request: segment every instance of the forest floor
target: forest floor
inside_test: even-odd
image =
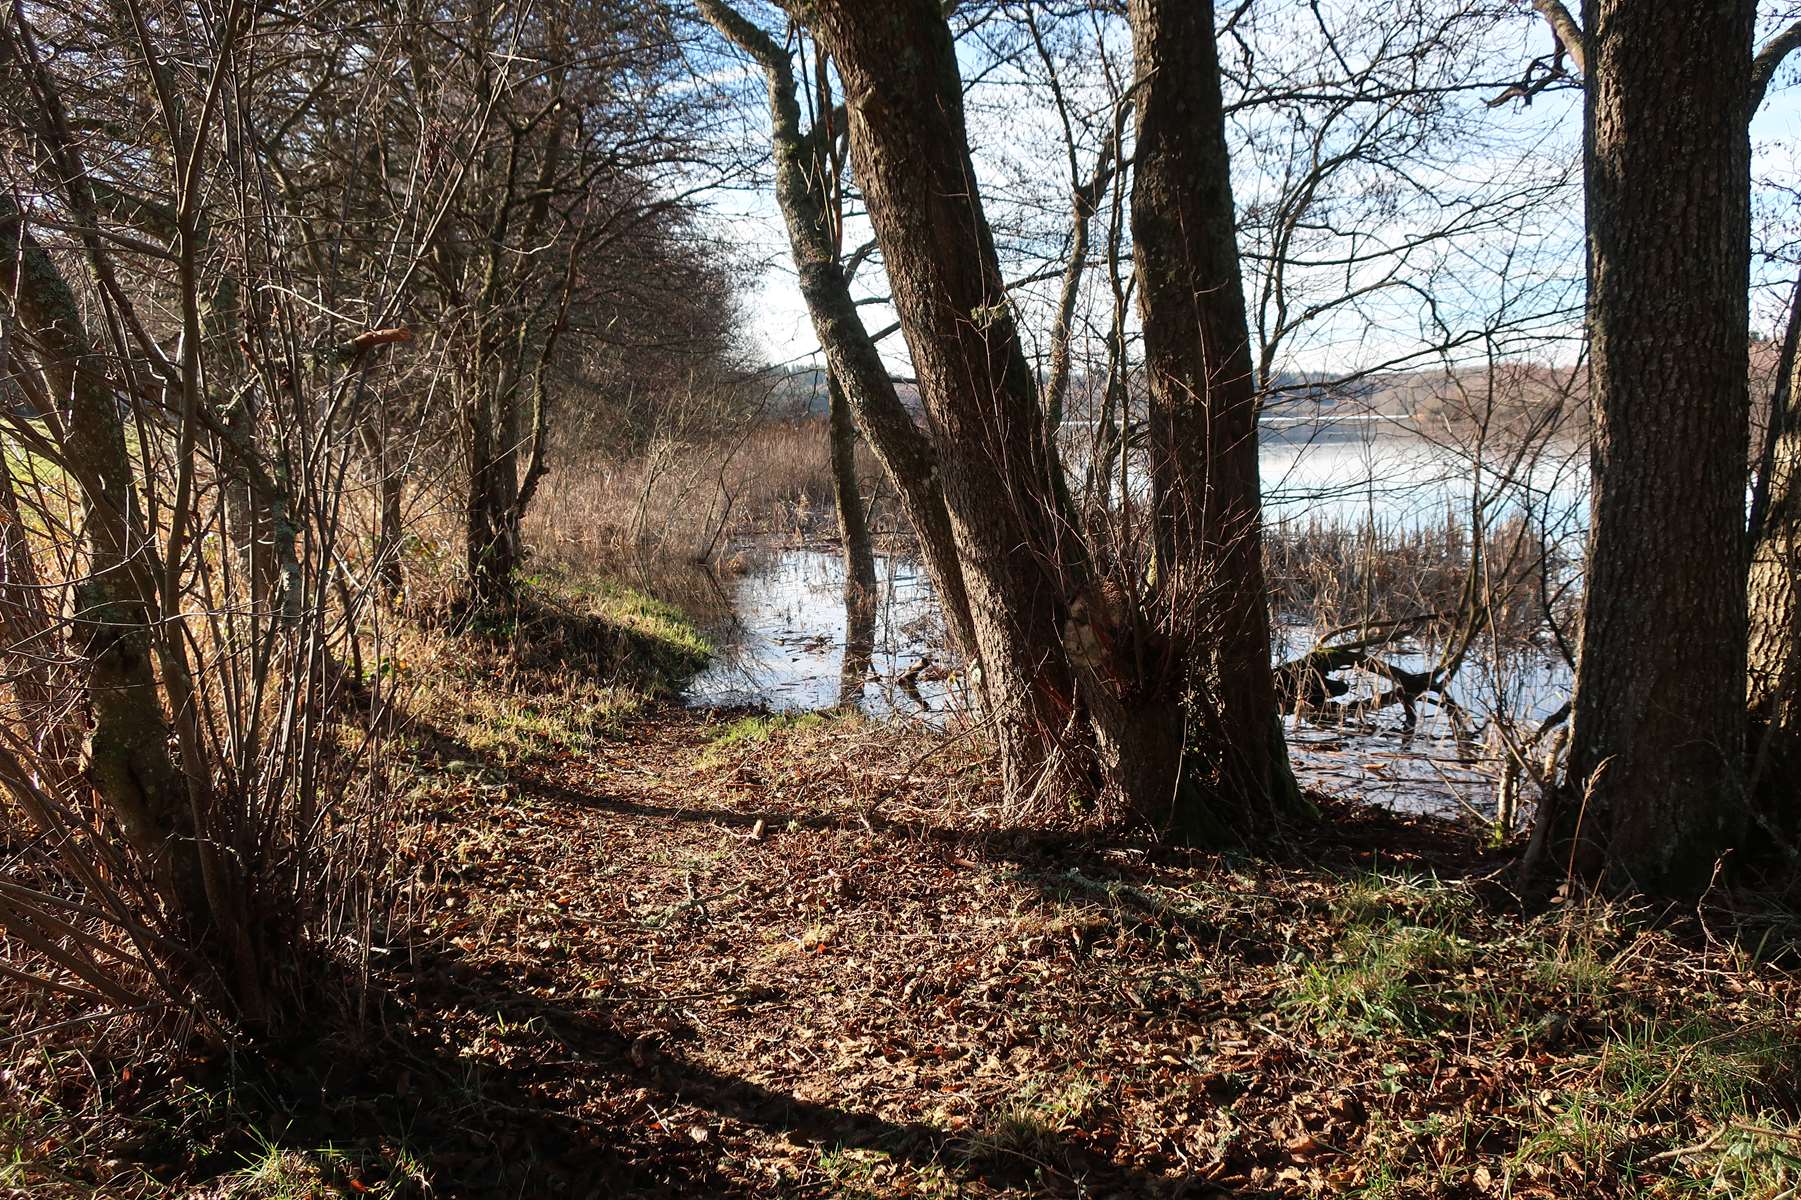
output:
[[[1718,892],[1692,912],[1647,912],[1568,895],[1532,910],[1506,889],[1508,858],[1460,827],[1319,800],[1323,820],[1254,855],[1202,854],[1133,841],[1094,844],[996,828],[993,782],[976,747],[850,716],[785,719],[632,703],[557,665],[561,638],[537,629],[411,668],[423,673],[401,854],[411,873],[409,938],[379,959],[365,1019],[259,1056],[211,1057],[40,1047],[14,1059],[1,1083],[12,1115],[0,1122],[0,1187],[20,1195],[1022,1197],[1300,1196],[1437,1197],[1795,1196],[1801,1183],[1801,1008],[1794,918]],[[696,651],[650,609],[626,614],[660,629],[671,665]]]

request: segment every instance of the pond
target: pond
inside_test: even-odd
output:
[[[872,716],[946,723],[960,710],[959,680],[947,671],[943,627],[929,578],[918,564],[901,556],[877,556],[879,594],[868,668],[845,671],[847,631],[843,560],[836,547],[747,547],[746,568],[728,583],[735,617],[714,634],[723,651],[687,690],[687,703],[705,707],[750,706],[790,712],[856,705]],[[1417,721],[1409,726],[1398,706],[1348,720],[1335,719],[1338,704],[1307,718],[1285,718],[1292,759],[1303,784],[1340,796],[1408,811],[1484,820],[1494,816],[1496,761],[1475,737],[1486,718],[1499,712],[1527,725],[1553,712],[1568,695],[1569,671],[1556,656],[1528,648],[1502,652],[1478,644],[1450,690],[1468,718],[1461,729],[1446,708],[1429,696],[1418,702]],[[1466,504],[1473,474],[1467,461],[1421,438],[1311,428],[1265,433],[1263,458],[1271,521],[1385,522],[1397,527],[1443,519],[1448,505]],[[1571,474],[1549,466],[1523,483],[1519,502],[1542,514],[1550,502],[1578,534],[1582,497]],[[1295,657],[1313,644],[1314,630],[1293,624],[1279,627],[1274,660]],[[1390,660],[1412,671],[1430,668],[1429,647],[1400,647]],[[1367,695],[1374,682],[1365,679],[1341,703]]]

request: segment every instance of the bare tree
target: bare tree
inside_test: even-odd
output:
[[[357,669],[365,639],[381,637],[366,566],[351,537],[358,396],[390,383],[386,363],[412,336],[397,320],[423,245],[391,228],[365,242],[346,218],[309,227],[326,240],[287,239],[303,215],[287,208],[264,121],[316,57],[277,52],[309,40],[289,24],[235,4],[218,13],[120,0],[63,11],[14,4],[0,25],[6,177],[0,203],[9,403],[0,414],[0,437],[35,464],[1,499],[21,521],[7,550],[5,654],[48,665],[18,678],[22,707],[0,726],[0,774],[10,798],[42,834],[32,859],[48,889],[9,890],[0,923],[77,987],[112,1003],[185,1008],[208,1028],[279,1028],[307,1006],[307,973],[379,922],[378,849],[359,806],[381,794],[382,766],[364,759],[385,728],[386,686]],[[48,710],[34,688],[48,677],[71,680],[71,702]],[[347,274],[366,284],[349,315],[331,299]],[[340,273],[327,248],[335,241],[370,253]],[[414,176],[413,202],[445,194]],[[62,723],[50,731],[22,728],[19,719]]]
[[[1149,407],[1147,438],[1159,589],[1199,602],[1172,613],[1171,647],[1207,697],[1204,744],[1222,755],[1216,778],[1240,808],[1283,807],[1294,789],[1281,739],[1270,661],[1269,599],[1264,579],[1257,435],[1258,399],[1246,324],[1212,4],[1135,0],[1131,10],[1137,72],[1137,128],[1132,213]]]
[[[1176,563],[1159,559],[1150,539],[1089,533],[1076,515],[999,263],[973,169],[951,34],[940,8],[923,1],[898,6],[878,21],[842,3],[815,3],[807,12],[845,79],[855,173],[868,206],[933,429],[1009,791],[1019,801],[1038,795],[1111,795],[1137,815],[1195,838],[1266,820],[1288,792],[1268,753],[1249,772],[1231,769],[1219,729],[1189,714],[1210,712],[1214,694],[1189,710],[1186,685],[1207,693],[1215,682],[1207,668],[1190,675],[1190,651],[1220,634],[1221,614],[1232,608],[1202,597],[1236,596],[1239,613],[1263,611],[1260,584],[1223,576],[1244,560]],[[1210,475],[1210,465],[1194,465],[1166,476],[1171,530],[1180,511],[1201,519],[1203,499],[1175,491]],[[1266,615],[1258,654],[1267,706],[1233,719],[1256,724],[1267,748],[1277,719],[1268,680]],[[1217,242],[1210,240],[1195,278],[1230,287]],[[1252,420],[1251,407],[1216,396],[1211,372],[1201,382],[1231,422]],[[1185,553],[1202,553],[1202,542],[1177,536]],[[1222,137],[1209,167],[1225,170]],[[1242,522],[1242,489],[1227,508]],[[1238,538],[1222,536],[1207,544],[1221,551]]]
[[[1750,59],[1755,4],[1696,7],[1680,21],[1619,0],[1589,0],[1584,9],[1585,145],[1589,255],[1589,321],[1595,478],[1588,584],[1570,760],[1572,794],[1540,820],[1561,819],[1604,859],[1610,877],[1650,890],[1702,887],[1717,857],[1739,843],[1746,812],[1736,785],[1743,751],[1746,642],[1742,472],[1747,453],[1748,391],[1749,145],[1743,96],[1716,81],[1740,77]],[[1679,629],[1683,649],[1673,654],[1663,639]],[[1680,111],[1669,106],[1672,91],[1692,98]]]

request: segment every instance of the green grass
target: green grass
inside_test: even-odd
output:
[[[522,579],[522,599],[515,613],[482,627],[483,634],[517,639],[532,662],[582,666],[585,661],[609,669],[617,679],[653,696],[672,696],[711,659],[715,648],[697,624],[677,608],[636,589],[609,580],[583,579],[559,573],[541,572]]]
[[[711,740],[697,762],[703,766],[718,765],[732,752],[750,746],[765,743],[778,734],[801,731],[818,727],[824,724],[826,719],[822,714],[809,712],[800,714],[763,714],[748,716],[733,721]]]
[[[1390,1030],[1423,1033],[1439,1026],[1454,1009],[1467,1007],[1467,997],[1447,992],[1444,976],[1465,966],[1474,952],[1461,932],[1475,905],[1468,892],[1428,877],[1376,873],[1346,881],[1328,903],[1331,922],[1345,930],[1328,958],[1304,965],[1288,1004],[1316,1025],[1368,1035]]]
[[[272,1141],[264,1140],[256,1152],[244,1155],[246,1167],[220,1181],[222,1194],[243,1200],[307,1200],[330,1190],[328,1179],[337,1156],[328,1151],[316,1156],[282,1147]]]
[[[1357,927],[1349,932],[1329,962],[1307,965],[1291,997],[1291,1005],[1326,1027],[1343,1027],[1364,1035],[1394,1028],[1418,1033],[1438,1026],[1445,1007],[1443,990],[1431,973],[1460,966],[1469,957],[1469,946],[1456,935],[1439,929],[1391,920],[1375,927]]]
[[[879,1150],[839,1148],[819,1151],[816,1167],[830,1188],[828,1195],[835,1200],[886,1200],[890,1197],[903,1196],[924,1200],[952,1200],[965,1194],[952,1173],[939,1163],[930,1161],[918,1164],[895,1158]],[[808,1189],[796,1195],[819,1195],[815,1189]]]
[[[1329,902],[1331,921],[1343,930],[1329,956],[1304,966],[1289,1003],[1317,1023],[1365,1034],[1397,1032],[1421,1035],[1474,1023],[1495,1032],[1512,1032],[1532,1043],[1559,1029],[1573,1012],[1617,1018],[1631,1011],[1621,988],[1615,947],[1620,931],[1607,913],[1584,911],[1527,923],[1500,942],[1478,917],[1476,902],[1469,890],[1429,878],[1375,874],[1348,882]]]
[[[698,627],[676,607],[634,589],[611,583],[585,586],[564,584],[572,594],[583,598],[590,616],[623,631],[638,662],[640,676],[665,691],[678,690],[695,672],[704,667],[716,650]]]
[[[1347,881],[1343,889],[1333,900],[1330,907],[1335,920],[1347,925],[1371,925],[1397,920],[1410,924],[1448,930],[1455,929],[1474,909],[1474,899],[1468,892],[1426,875],[1387,874],[1378,871]]]
[[[1505,1170],[1519,1179],[1613,1178],[1630,1181],[1625,1196],[1779,1196],[1801,1187],[1801,1059],[1791,1022],[1772,1001],[1683,988],[1632,970],[1632,914],[1603,905],[1588,905],[1525,922],[1499,939],[1467,890],[1426,878],[1376,875],[1349,881],[1326,904],[1337,935],[1328,952],[1299,969],[1283,1006],[1320,1030],[1370,1044],[1432,1054],[1445,1038],[1558,1056],[1557,1085],[1519,1094],[1511,1124],[1519,1139],[1505,1158]],[[1404,1122],[1394,1130],[1397,1146],[1464,1138],[1477,1126],[1459,1127],[1455,1114],[1435,1114],[1429,1123]],[[1399,1196],[1418,1183],[1404,1183],[1391,1152],[1371,1158],[1357,1195]],[[1396,1060],[1393,1078],[1397,1089],[1411,1076]]]
[[[709,660],[713,648],[698,626],[677,609],[636,590],[606,581],[586,581],[544,572],[522,580],[518,603],[507,612],[478,614],[465,637],[445,640],[430,629],[418,630],[373,668],[418,685],[423,713],[478,757],[501,768],[591,753],[649,705],[672,699]]]
[[[1777,1022],[1733,1012],[1702,1011],[1680,1019],[1650,1018],[1613,1032],[1571,1072],[1580,1083],[1550,1098],[1540,1127],[1524,1140],[1512,1160],[1515,1167],[1575,1162],[1592,1173],[1611,1163],[1629,1175],[1642,1171],[1665,1178],[1664,1195],[1726,1195],[1773,1196],[1801,1184],[1801,1121],[1797,1121],[1796,1045]],[[1677,1154],[1661,1149],[1672,1140],[1680,1143]]]

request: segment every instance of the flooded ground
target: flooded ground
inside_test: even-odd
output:
[[[688,703],[703,707],[752,705],[780,712],[802,712],[855,704],[874,716],[942,722],[953,717],[960,701],[958,679],[942,675],[942,628],[928,578],[912,561],[889,556],[877,559],[882,588],[871,669],[846,685],[840,676],[846,648],[842,558],[834,547],[774,550],[754,557],[753,566],[728,584],[736,603],[736,621],[716,635],[724,650],[687,691]],[[1495,814],[1495,763],[1486,756],[1479,729],[1466,727],[1463,740],[1446,710],[1429,696],[1418,703],[1415,727],[1408,729],[1398,706],[1366,718],[1334,723],[1330,710],[1315,719],[1287,718],[1286,725],[1296,771],[1304,785],[1404,811],[1488,820]],[[1569,676],[1547,657],[1518,655],[1498,663],[1475,658],[1462,671],[1452,693],[1474,727],[1495,710],[1539,720],[1562,703]],[[1306,648],[1312,632],[1292,627],[1282,630],[1283,655]],[[1412,670],[1430,666],[1424,652],[1392,654],[1397,664]],[[1365,686],[1344,699],[1353,701],[1368,692]]]
[[[940,612],[929,579],[913,560],[883,554],[876,559],[879,593],[869,670],[847,681],[843,676],[848,624],[843,600],[845,569],[838,549],[787,548],[748,554],[749,567],[728,583],[736,618],[713,635],[722,652],[691,684],[686,695],[690,704],[709,707],[751,705],[787,713],[856,705],[872,715],[918,717],[944,713],[956,703],[956,679],[947,677]]]
[[[843,562],[836,547],[758,549],[746,556],[747,568],[728,583],[736,618],[714,634],[723,652],[689,689],[688,703],[708,707],[748,705],[791,712],[855,705],[876,716],[946,722],[959,710],[959,684],[943,651],[943,628],[929,580],[917,564],[901,557],[877,557],[880,596],[869,671],[844,679],[846,628]],[[1411,728],[1399,706],[1338,722],[1340,707],[1369,694],[1375,682],[1352,675],[1353,692],[1322,713],[1286,721],[1294,765],[1304,785],[1400,810],[1488,820],[1495,814],[1496,763],[1484,742],[1484,726],[1498,713],[1527,728],[1557,709],[1568,696],[1570,672],[1550,651],[1475,648],[1450,691],[1464,718],[1461,724],[1432,696],[1421,698]],[[1343,428],[1312,426],[1264,430],[1262,461],[1270,523],[1320,520],[1405,526],[1444,519],[1447,509],[1463,504],[1482,475],[1467,459],[1436,443],[1366,426]],[[1586,503],[1574,468],[1549,458],[1508,487],[1519,503],[1578,534]],[[1312,645],[1315,630],[1291,624],[1278,630],[1277,662],[1296,656]],[[1420,671],[1433,665],[1431,647],[1400,645],[1387,655],[1400,667]]]

